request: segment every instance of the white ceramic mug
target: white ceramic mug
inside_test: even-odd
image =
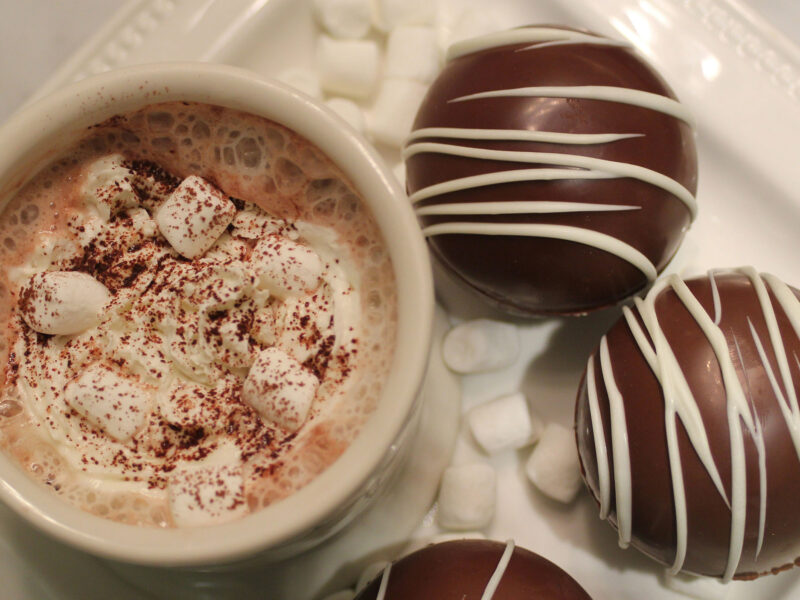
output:
[[[281,558],[315,545],[343,527],[366,506],[402,463],[402,456],[414,439],[419,390],[427,362],[433,314],[433,292],[427,251],[414,216],[399,184],[373,148],[358,134],[322,105],[282,84],[262,80],[252,73],[231,67],[198,63],[164,63],[117,70],[73,84],[27,107],[0,129],[0,206],[37,171],[82,136],[87,127],[155,102],[188,101],[220,105],[271,119],[302,135],[334,161],[363,197],[382,232],[393,264],[398,292],[397,337],[391,367],[379,403],[360,433],[338,460],[293,495],[234,522],[202,528],[159,529],[121,524],[95,516],[71,505],[29,477],[11,457],[0,455],[0,499],[32,524],[63,541],[98,555],[132,563],[168,566],[213,565],[232,561],[263,552]]]

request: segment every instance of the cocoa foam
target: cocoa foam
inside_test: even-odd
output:
[[[344,267],[357,285],[363,316],[359,351],[346,387],[323,380],[322,394],[330,394],[325,404],[337,410],[319,410],[300,432],[280,446],[279,456],[257,456],[245,464],[246,500],[251,509],[265,506],[298,490],[343,453],[375,406],[392,354],[395,324],[395,292],[392,267],[377,226],[351,186],[328,158],[294,132],[267,120],[220,107],[179,102],[157,105],[112,119],[91,129],[71,153],[43,170],[10,201],[0,223],[0,259],[6,267],[0,276],[0,319],[7,323],[19,288],[8,276],[38,254],[64,251],[66,220],[76,207],[87,163],[110,153],[120,153],[141,168],[149,164],[152,190],[169,190],[172,177],[201,176],[235,198],[253,203],[287,222],[301,221],[333,229],[347,244],[349,260]],[[68,467],[63,457],[42,435],[11,389],[0,399],[0,444],[34,476],[75,504],[92,513],[123,522],[162,526],[172,525],[166,503],[157,489],[131,492],[123,486],[94,489],[79,471]],[[1,347],[3,364],[9,363],[8,326]],[[45,238],[52,242],[43,246],[37,241]],[[158,204],[157,192],[148,201]]]

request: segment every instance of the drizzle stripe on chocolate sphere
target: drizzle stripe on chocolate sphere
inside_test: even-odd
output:
[[[530,314],[579,313],[616,303],[652,282],[673,255],[696,212],[696,158],[690,116],[661,78],[623,43],[588,33],[550,27],[525,27],[462,42],[451,47],[447,64],[424,99],[404,152],[409,194],[435,257],[469,285],[509,311]]]
[[[636,299],[635,309],[623,308],[624,316],[604,337],[588,363],[576,410],[577,441],[586,483],[600,505],[600,516],[616,525],[621,546],[631,544],[670,567],[672,572],[684,571],[726,579],[744,578],[790,566],[800,555],[800,511],[796,510],[800,489],[800,308],[799,293],[775,277],[747,267],[731,271],[711,271],[707,277],[683,281],[674,275],[657,282],[644,300]]]
[[[486,540],[457,540],[428,546],[411,554],[388,566],[357,596],[357,600],[415,600],[426,599],[451,600],[592,600],[577,582],[559,567],[540,556],[523,548],[516,547],[512,540],[505,544]]]

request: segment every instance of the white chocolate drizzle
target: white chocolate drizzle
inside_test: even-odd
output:
[[[472,140],[512,141],[523,141],[545,143],[582,145],[603,144],[638,137],[645,137],[642,133],[606,134],[584,134],[508,129],[483,129],[436,127],[417,129],[409,135],[406,143],[423,138],[438,138]]]
[[[511,214],[557,214],[579,212],[609,212],[633,210],[641,210],[640,206],[564,202],[554,201],[505,201],[497,202],[451,203],[425,206],[416,210],[417,216],[434,215],[488,215]]]
[[[492,600],[497,589],[504,575],[513,554],[515,547],[515,542],[511,539],[506,542],[506,546],[496,568],[488,582],[480,600]]]
[[[674,195],[686,205],[692,217],[696,215],[696,201],[693,195],[682,185],[673,179],[650,169],[636,165],[584,156],[559,153],[512,151],[494,150],[428,142],[410,144],[403,150],[403,158],[407,159],[419,153],[433,153],[487,160],[527,163],[544,164],[584,169],[589,171],[614,177],[624,177],[636,179],[660,188]],[[419,191],[424,192],[428,187]]]
[[[423,228],[422,233],[426,236],[446,234],[462,234],[522,236],[558,239],[592,246],[620,257],[636,267],[651,281],[655,280],[658,272],[652,262],[643,254],[631,246],[612,236],[598,232],[577,227],[549,224],[511,223],[446,222],[436,224]]]
[[[662,388],[665,406],[665,425],[676,518],[676,552],[671,572],[681,571],[686,556],[688,516],[676,425],[679,418],[699,459],[731,512],[730,542],[723,580],[730,580],[736,572],[743,551],[747,508],[747,491],[744,428],[754,442],[758,458],[759,486],[759,517],[756,556],[760,553],[765,533],[766,507],[766,452],[761,424],[749,391],[741,385],[734,362],[734,357],[742,362],[738,339],[732,339],[736,352],[732,354],[724,334],[719,325],[723,310],[713,272],[709,272],[714,314],[710,316],[684,282],[674,275],[657,282],[644,300],[636,299],[636,305],[651,343],[631,310],[623,309],[626,322],[642,354]],[[696,398],[690,389],[678,362],[659,323],[654,301],[667,287],[673,290],[704,334],[716,357],[725,391],[731,456],[731,486],[730,499],[726,494],[711,450]],[[764,344],[748,316],[753,342],[783,415],[800,459],[800,411],[782,336],[769,292],[771,291],[792,325],[795,335],[800,336],[800,302],[787,286],[771,274],[760,275],[750,266],[732,271],[748,277],[757,296],[779,374],[775,374],[768,358]],[[609,401],[617,516],[621,544],[628,538],[632,520],[630,459],[623,399],[616,385],[605,335],[600,346],[602,378]],[[605,435],[600,414],[593,356],[587,368],[587,394],[597,460],[601,518],[606,518],[610,511],[610,478]]]
[[[375,600],[384,600],[387,592],[388,584],[390,576],[392,564],[389,562],[383,570],[380,583],[377,595]]]
[[[520,44],[533,44],[522,50],[560,43],[589,44],[620,47],[630,47],[628,43],[594,35],[590,33],[557,28],[539,27],[523,27],[492,33],[458,42],[450,46],[445,59],[449,61],[467,54],[496,47]]]
[[[453,103],[481,99],[511,97],[540,97],[578,99],[600,100],[626,104],[656,111],[676,118],[683,121],[693,127],[694,122],[690,112],[676,100],[655,93],[613,86],[537,86],[486,91],[470,94],[449,100]]]

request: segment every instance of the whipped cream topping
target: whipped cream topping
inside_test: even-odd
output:
[[[317,388],[344,385],[358,344],[360,307],[354,274],[347,267],[346,250],[333,230],[300,222],[293,224],[271,216],[256,205],[228,197],[210,182],[192,176],[180,181],[153,164],[112,155],[97,160],[87,171],[83,192],[84,206],[69,218],[67,240],[43,232],[25,263],[9,271],[9,280],[22,291],[10,324],[12,344],[5,389],[14,388],[40,429],[72,467],[107,485],[133,488],[167,496],[176,524],[193,525],[224,520],[247,509],[243,490],[247,461],[258,453],[262,472],[265,455],[279,461],[280,453],[330,400]],[[287,386],[275,377],[288,370],[292,376]]]

